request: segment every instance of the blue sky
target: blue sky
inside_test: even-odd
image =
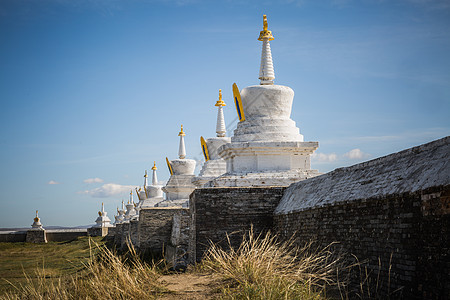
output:
[[[313,159],[313,168],[324,172],[388,154],[450,135],[450,1],[380,1],[201,1],[131,1],[1,0],[0,5],[0,160],[0,227],[27,227],[31,225],[35,210],[39,209],[43,224],[73,226],[93,223],[102,201],[111,217],[122,199],[126,199],[128,186],[142,185],[144,171],[157,161],[159,180],[167,180],[169,175],[164,162],[166,156],[173,160],[177,155],[179,125],[184,124],[188,157],[202,160],[199,137],[214,137],[218,89],[222,89],[226,106],[224,112],[230,136],[236,125],[236,112],[231,99],[233,81],[241,88],[259,83],[258,79],[261,45],[257,38],[262,27],[262,15],[266,13],[275,38],[271,44],[277,84],[290,86],[295,92],[292,116],[307,141],[319,141],[319,149]]]

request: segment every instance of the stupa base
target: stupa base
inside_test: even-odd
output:
[[[252,187],[275,186],[288,186],[293,183],[323,174],[315,170],[290,170],[288,171],[277,171],[238,173],[227,173],[210,181],[204,185],[205,188],[210,187]]]

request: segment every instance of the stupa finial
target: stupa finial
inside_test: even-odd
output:
[[[274,40],[274,38],[271,31],[269,30],[268,29],[268,25],[267,16],[265,15],[263,15],[263,31],[260,32],[260,36],[259,36],[258,40],[263,41],[265,40],[263,39],[268,39],[269,41]]]
[[[183,125],[181,125],[181,129],[178,135],[179,136],[185,136],[185,134],[183,130]]]
[[[274,40],[272,33],[268,28],[267,16],[263,14],[263,31],[261,31],[258,40],[262,41],[263,43],[261,58],[261,62],[259,76],[261,86],[262,85],[272,85],[275,78],[273,63],[269,41]]]
[[[180,159],[184,159],[186,156],[186,151],[185,147],[184,138],[185,134],[183,130],[183,125],[181,125],[181,130],[178,135],[179,136],[180,136],[179,150],[178,154]]]
[[[217,118],[216,129],[217,137],[225,137],[226,135],[226,129],[223,111],[223,106],[226,106],[225,102],[222,99],[222,93],[220,88],[219,90],[219,99],[216,103],[215,106],[219,107],[218,108],[218,113]]]
[[[216,103],[215,106],[226,106],[225,102],[222,99],[222,93],[220,88],[219,91],[219,99]]]
[[[156,163],[154,160],[154,164],[152,168],[153,173],[152,176],[152,185],[155,186],[159,183],[158,182],[156,171],[157,170]]]

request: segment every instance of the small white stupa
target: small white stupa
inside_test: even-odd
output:
[[[114,223],[115,225],[118,224],[122,223],[124,220],[125,210],[126,212],[125,207],[125,205],[123,199],[122,201],[122,205],[120,211],[118,208],[117,211],[118,215],[115,216],[115,223]]]
[[[104,203],[102,203],[101,211],[98,212],[98,216],[95,222],[96,222],[96,225],[92,226],[97,228],[106,227],[113,227],[113,225],[109,222],[111,222],[110,218],[107,216],[107,212],[104,209]]]
[[[29,230],[44,230],[44,229],[40,221],[40,219],[38,215],[38,210],[36,210],[36,216],[35,216],[33,224],[30,226],[33,228]]]
[[[221,146],[218,150],[219,154],[227,163],[227,173],[205,184],[210,187],[233,186],[287,186],[294,182],[319,175],[318,170],[310,170],[310,156],[318,147],[318,142],[305,142],[294,121],[290,118],[294,94],[293,90],[286,86],[274,85],[275,76],[269,40],[274,40],[272,32],[268,30],[267,16],[263,16],[263,28],[258,39],[263,42],[260,71],[259,73],[260,85],[246,87],[240,93],[236,85],[233,85],[234,98],[240,121],[238,124],[230,143]]]
[[[131,189],[130,194],[130,198],[127,204],[126,205],[126,211],[124,217],[124,221],[122,222],[128,222],[134,218],[137,214],[136,210],[135,209],[135,204],[133,198],[133,192]]]
[[[183,126],[181,124],[181,130],[178,134],[180,138],[179,149],[179,158],[171,161],[167,160],[169,169],[171,173],[171,176],[165,187],[161,188],[166,194],[166,199],[155,206],[159,207],[188,207],[189,203],[189,196],[195,188],[192,182],[196,165],[196,161],[191,159],[186,159],[186,152],[184,140],[185,134],[183,130]]]
[[[217,150],[223,145],[231,142],[230,137],[226,137],[226,129],[224,117],[223,108],[226,104],[222,99],[222,93],[219,88],[219,99],[215,105],[218,109],[216,128],[216,137],[206,139],[206,142],[201,136],[201,144],[202,150],[205,160],[205,162],[198,176],[194,178],[192,182],[198,187],[203,187],[204,184],[225,173],[226,171],[226,161],[220,157]]]
[[[138,208],[149,208],[153,207],[158,203],[164,200],[163,195],[162,186],[158,183],[156,162],[154,162],[154,164],[152,168],[152,184],[145,187],[146,198],[141,204]]]

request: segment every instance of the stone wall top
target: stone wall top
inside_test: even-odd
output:
[[[289,186],[275,211],[275,214],[283,214],[326,205],[339,202],[378,197],[395,194],[420,191],[431,187],[449,185],[450,181],[450,136],[396,153],[352,166],[338,169],[323,175],[295,183]]]

